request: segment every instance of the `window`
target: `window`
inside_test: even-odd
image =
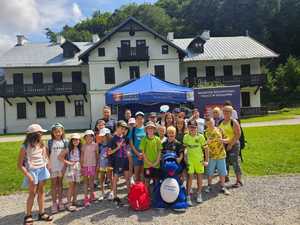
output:
[[[58,84],[58,83],[62,83],[62,72],[53,72],[52,75],[53,83]]]
[[[16,73],[14,74],[13,75],[13,83],[15,86],[19,86],[24,84],[23,79],[23,74],[21,73]]]
[[[193,87],[197,82],[197,68],[195,67],[188,67],[188,81],[189,87]]]
[[[115,72],[114,67],[105,67],[104,70],[105,80],[105,84],[115,84]]]
[[[232,65],[224,65],[223,68],[224,76],[233,76],[233,69]]]
[[[208,82],[215,81],[215,67],[213,66],[206,66],[206,79]]]
[[[241,74],[244,75],[250,75],[250,64],[245,64],[241,65]]]
[[[168,54],[168,45],[163,45],[162,48],[162,54]]]
[[[84,116],[84,101],[82,100],[76,100],[74,101],[75,109],[75,116]]]
[[[165,80],[165,70],[164,65],[155,65],[155,66],[154,68],[156,77],[162,80]]]
[[[72,74],[72,83],[81,83],[82,81],[82,76],[81,71],[73,71]]]
[[[136,40],[136,47],[145,47],[146,45],[146,41],[144,40]]]
[[[63,101],[57,101],[55,102],[56,104],[56,117],[64,117],[65,115],[65,102]]]
[[[105,48],[98,48],[98,56],[100,57],[105,56]]]
[[[26,119],[26,103],[17,103],[17,119]]]
[[[121,48],[129,48],[130,46],[130,40],[121,40]]]
[[[140,73],[139,66],[129,66],[130,79],[133,79],[140,78]]]
[[[242,102],[242,107],[250,107],[250,93],[248,92],[241,92]]]
[[[45,102],[36,102],[36,117],[39,118],[45,118],[46,116],[45,106]]]
[[[32,74],[33,84],[39,85],[37,84],[43,84],[43,74],[41,73],[34,73]]]

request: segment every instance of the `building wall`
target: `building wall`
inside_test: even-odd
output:
[[[105,47],[105,56],[101,57],[98,56],[98,48],[94,50],[90,53],[89,60],[90,82],[91,111],[92,120],[94,124],[98,118],[102,116],[102,108],[105,104],[105,92],[114,86],[130,79],[129,66],[139,66],[141,76],[147,73],[154,73],[154,65],[164,65],[165,71],[165,79],[170,82],[180,84],[179,61],[177,50],[170,46],[168,47],[169,53],[165,55],[162,54],[161,46],[167,44],[151,34],[147,32],[136,32],[134,36],[129,36],[128,32],[117,32],[108,40],[107,40],[98,47]],[[120,47],[121,40],[131,40],[131,47],[136,47],[136,40],[146,40],[146,45],[148,48],[150,58],[148,66],[146,61],[136,62],[121,62],[121,68],[118,61],[117,47]],[[116,84],[105,84],[104,67],[114,67],[115,71],[115,76]]]
[[[261,107],[261,101],[260,92],[260,88],[255,94],[255,92],[257,88],[258,87],[247,87],[245,88],[241,88],[241,93],[244,92],[249,92],[250,94],[250,107]],[[241,101],[241,105],[242,107],[242,103]],[[242,102],[242,97],[241,100]]]
[[[0,98],[0,134],[4,133],[4,99],[2,98]]]
[[[180,79],[182,84],[183,80],[188,76],[187,70],[188,72],[188,67],[196,67],[197,69],[197,76],[200,77],[205,77],[206,75],[205,67],[208,66],[215,66],[215,76],[224,76],[223,66],[228,65],[232,65],[233,67],[233,75],[241,75],[241,65],[244,64],[250,64],[251,75],[252,74],[261,74],[261,72],[260,59],[250,59],[246,60],[238,59],[237,60],[233,60],[213,61],[206,61],[186,62],[182,62],[180,65]]]

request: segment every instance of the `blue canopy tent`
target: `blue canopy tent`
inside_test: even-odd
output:
[[[117,105],[124,109],[125,108],[129,108],[133,111],[142,110],[146,112],[154,111],[152,106],[155,106],[155,111],[163,104],[167,104],[171,106],[186,103],[194,101],[193,94],[193,89],[185,87],[165,81],[161,80],[157,78],[152,74],[145,74],[139,79],[133,80],[122,84],[118,86],[113,88],[106,92],[106,104],[111,105]]]

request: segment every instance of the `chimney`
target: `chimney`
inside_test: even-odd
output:
[[[23,35],[16,35],[17,39],[17,46],[23,46],[26,40],[25,36]]]
[[[210,39],[210,31],[208,30],[204,30],[200,36],[202,39],[206,41]]]
[[[92,42],[95,43],[99,41],[100,39],[98,35],[99,34],[93,34],[92,37]]]
[[[172,41],[174,40],[174,32],[169,32],[167,35],[167,40]]]
[[[62,35],[58,34],[56,38],[56,40],[57,44],[62,45],[65,41],[65,39]]]

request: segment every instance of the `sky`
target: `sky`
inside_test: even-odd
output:
[[[1,0],[0,15],[0,55],[16,44],[16,34],[23,34],[29,42],[49,42],[47,41],[44,29],[48,27],[56,32],[61,30],[62,27],[66,24],[71,26],[84,19],[91,16],[95,10],[106,11],[113,11],[123,5],[134,2],[139,4],[142,3],[153,3],[157,0]]]

